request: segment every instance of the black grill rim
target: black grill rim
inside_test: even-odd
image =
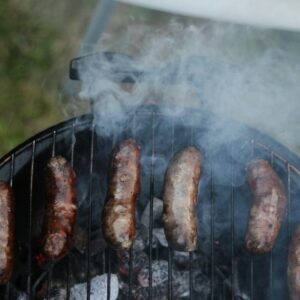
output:
[[[4,155],[0,159],[0,168],[11,159],[12,155],[16,156],[30,146],[35,141],[41,141],[45,139],[51,139],[53,132],[62,132],[68,129],[72,128],[73,124],[80,125],[87,125],[93,121],[93,115],[90,113],[86,113],[58,123],[41,131],[23,142]],[[235,124],[247,127],[251,133],[252,139],[254,141],[267,150],[268,149],[285,162],[289,164],[295,172],[300,174],[300,157],[298,156],[285,146],[269,136],[252,127],[246,125],[239,122],[227,119],[224,119],[224,122]],[[161,113],[162,109],[155,105],[144,105],[137,108],[136,109],[133,114],[145,113],[145,112],[157,114]],[[209,112],[193,109],[186,109],[186,113],[195,115],[200,114],[204,114],[213,119],[220,117]]]

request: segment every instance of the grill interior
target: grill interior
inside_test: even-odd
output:
[[[179,117],[162,111],[154,106],[146,106],[138,109],[128,117],[127,123],[117,136],[104,137],[93,121],[92,114],[75,118],[50,128],[21,145],[2,159],[0,167],[0,179],[11,182],[16,198],[16,260],[13,276],[10,283],[1,288],[1,299],[15,299],[20,290],[29,299],[38,298],[43,290],[45,299],[56,299],[52,289],[58,277],[63,284],[67,299],[71,299],[71,288],[75,283],[86,282],[86,299],[92,298],[91,289],[91,276],[107,273],[106,296],[110,300],[112,274],[120,274],[120,263],[115,252],[104,245],[101,236],[101,211],[105,198],[108,180],[107,175],[112,149],[120,141],[128,137],[134,137],[141,146],[142,156],[142,188],[137,208],[138,220],[149,202],[150,210],[148,233],[149,242],[146,250],[149,273],[149,288],[143,288],[143,294],[137,297],[136,276],[134,272],[135,250],[129,251],[128,274],[125,280],[127,289],[119,292],[119,299],[199,299],[199,280],[194,275],[204,260],[207,275],[210,285],[209,299],[288,299],[288,291],[286,275],[288,247],[291,234],[299,219],[300,213],[299,193],[300,159],[287,149],[270,138],[252,129],[243,127],[243,135],[212,147],[207,139],[211,120],[217,118],[206,112],[187,111]],[[174,262],[174,252],[170,248],[154,247],[153,225],[153,197],[161,197],[163,185],[163,176],[168,163],[174,153],[190,144],[196,145],[204,154],[205,160],[197,208],[199,248],[187,257],[185,269],[188,274],[188,284],[182,298],[174,295],[174,280],[172,276],[177,268]],[[52,155],[64,155],[72,164],[77,175],[79,208],[76,234],[84,237],[81,242],[83,250],[73,249],[67,257],[53,265],[49,265],[43,269],[37,267],[34,260],[37,250],[44,210],[43,172],[47,161]],[[288,197],[288,207],[286,217],[275,246],[271,254],[251,255],[244,249],[244,238],[251,198],[245,178],[245,164],[251,159],[257,157],[269,160],[285,185]],[[153,281],[153,264],[158,259],[168,261],[168,273],[165,288],[160,294]],[[237,126],[234,122],[224,121],[224,127]],[[189,124],[191,119],[197,120],[197,126]]]

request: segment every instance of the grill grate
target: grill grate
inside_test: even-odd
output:
[[[11,283],[7,284],[3,294],[6,300],[12,298],[12,287],[23,287],[28,299],[36,297],[36,290],[45,277],[47,284],[47,299],[51,299],[51,288],[55,275],[55,268],[61,264],[65,264],[67,270],[65,279],[66,298],[70,300],[72,281],[72,255],[67,257],[48,270],[37,270],[34,264],[34,244],[37,234],[35,217],[38,176],[49,157],[59,154],[63,154],[69,159],[80,179],[80,158],[83,152],[88,155],[88,186],[86,227],[88,241],[86,247],[86,298],[91,299],[91,270],[92,266],[91,247],[91,239],[95,216],[98,205],[95,201],[103,202],[104,198],[95,198],[95,179],[93,174],[98,171],[97,164],[98,158],[97,148],[102,147],[108,141],[98,136],[97,129],[92,117],[88,116],[76,118],[47,130],[21,146],[2,159],[0,167],[1,178],[9,181],[14,190],[19,189],[20,179],[16,176],[23,173],[27,165],[29,172],[28,188],[25,180],[23,189],[28,190],[26,206],[28,214],[28,224],[27,241],[20,241],[25,243],[27,251],[25,271],[15,272]],[[293,227],[296,225],[295,217],[292,213],[297,206],[295,192],[299,187],[300,167],[300,160],[290,152],[267,137],[251,129],[252,137],[245,136],[244,142],[251,151],[250,157],[267,157],[274,167],[283,177],[287,188],[288,198],[287,220],[284,225],[278,242],[285,250],[275,248],[270,254],[259,257],[252,255],[245,255],[247,261],[242,290],[249,294],[251,299],[258,299],[262,292],[265,299],[272,299],[282,287],[278,282],[278,276],[282,276],[279,251],[286,251]],[[146,166],[143,179],[143,190],[150,202],[148,268],[149,266],[149,286],[148,293],[149,299],[155,299],[152,270],[153,260],[157,257],[153,250],[153,203],[154,195],[158,195],[162,187],[162,180],[157,176],[161,170],[157,159],[165,154],[168,159],[179,149],[188,143],[197,144],[202,133],[201,124],[199,126],[200,130],[186,126],[179,126],[176,117],[171,117],[151,108],[139,111],[131,116],[127,131],[114,139],[114,143],[128,135],[135,137],[142,146],[148,144],[148,152],[143,154],[147,158],[144,162]],[[200,201],[207,201],[209,206],[210,260],[211,299],[229,299],[226,289],[227,281],[223,282],[223,295],[215,294],[214,285],[218,272],[219,258],[217,240],[219,212],[219,196],[220,187],[217,183],[215,156],[208,157],[209,182],[206,186],[207,199],[203,196]],[[241,191],[239,187],[235,186],[236,168],[232,159],[230,173],[231,184],[227,187],[230,192],[228,207],[228,228],[229,244],[222,246],[229,248],[230,273],[230,283],[233,288],[240,276],[236,266],[236,256],[241,250],[237,248],[240,243],[237,233],[241,225],[237,216],[240,212],[239,204]],[[113,251],[108,248],[102,256],[102,272],[107,274],[107,299],[111,298],[111,275],[115,270],[112,259]],[[166,294],[167,299],[173,299],[173,283],[172,276],[174,269],[174,251],[168,247],[166,259],[168,263],[168,278]],[[189,299],[197,299],[194,289],[195,284],[193,275],[196,269],[193,264],[196,253],[190,253],[188,262],[189,280]],[[131,248],[129,255],[129,281],[127,299],[132,299],[134,282],[133,269],[134,252]],[[262,265],[267,267],[268,291],[261,291],[261,277],[257,268]],[[85,141],[88,146],[83,150],[78,140],[78,135],[82,133]],[[169,137],[162,140],[160,134],[166,130],[165,125],[169,131]],[[17,192],[16,203],[16,209],[20,210],[19,205],[22,200]],[[232,291],[230,298],[234,300],[241,291]],[[109,144],[107,148],[107,156],[111,151],[113,145]],[[282,291],[278,294],[286,294],[286,282]],[[199,120],[203,120],[203,116],[199,113]],[[163,121],[170,121],[167,126]],[[19,228],[21,220],[17,220]],[[181,140],[175,140],[179,135]],[[21,282],[25,277],[26,283]],[[101,212],[97,211],[97,218]],[[250,284],[246,282],[250,277]],[[19,269],[17,262],[15,268]],[[102,177],[105,178],[106,170]]]

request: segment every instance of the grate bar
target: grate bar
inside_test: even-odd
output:
[[[51,291],[52,272],[52,271],[52,266],[48,272],[47,277],[47,300],[49,300],[51,297],[50,291]],[[52,133],[52,147],[51,156],[52,158],[55,157],[56,153],[56,133],[55,129]]]
[[[193,298],[193,276],[192,278],[193,271],[192,267],[193,261],[193,252],[189,252],[189,289],[190,299],[192,300]]]
[[[47,300],[51,299],[51,289],[52,281],[51,283],[52,275],[52,268],[50,268],[49,272],[48,270],[47,279]]]
[[[288,176],[288,206],[287,210],[288,228],[287,227],[288,233],[288,241],[292,240],[291,239],[291,230],[290,226],[291,220],[291,171],[292,169],[290,164],[289,163],[287,168]]]
[[[28,244],[28,263],[27,268],[28,272],[27,281],[27,299],[31,300],[31,291],[32,261],[32,248],[31,244],[32,236],[32,210],[33,190],[34,169],[35,165],[35,155],[36,143],[34,139],[31,146],[32,148],[31,158],[30,179],[29,201],[29,223]]]
[[[273,249],[272,247],[269,257],[270,255],[270,271],[269,269],[270,275],[270,289],[271,299],[273,299]],[[274,153],[272,150],[271,155],[271,166],[274,167]]]
[[[171,247],[168,247],[168,300],[171,300],[172,298],[172,274],[173,256],[173,252]],[[171,154],[173,158],[174,153],[174,149],[175,131],[175,121],[173,116],[172,120],[171,137],[172,137],[171,142]]]
[[[132,277],[133,269],[133,247],[131,247],[129,251],[129,288],[128,292],[127,299],[131,299],[132,293],[133,275]]]
[[[253,255],[251,252],[250,257],[250,299],[253,299],[254,291],[254,280],[253,278],[254,274],[253,267],[254,269],[254,264],[253,259],[254,261]],[[252,142],[252,158],[254,159],[255,144],[261,147],[267,151],[269,150],[269,148],[262,144],[257,142],[254,139],[250,142]]]
[[[265,151],[269,151],[270,149],[269,147],[261,143],[254,139],[252,139],[251,142],[253,145],[254,148],[254,144],[255,145],[265,150]]]
[[[70,298],[70,278],[71,260],[69,254],[66,258],[67,262],[67,272],[66,291],[66,299],[69,300]],[[73,169],[74,167],[74,151],[76,139],[75,135],[76,133],[76,120],[74,120],[72,126],[72,135],[71,154],[71,158],[70,162]]]
[[[275,157],[279,160],[285,164],[289,163],[287,161],[287,160],[282,157],[282,156],[277,153],[273,151],[272,150],[271,154],[273,158]]]
[[[288,167],[289,171],[293,171],[296,175],[300,176],[300,170],[298,169],[294,166],[289,163],[288,162]]]
[[[128,290],[127,299],[131,299],[132,294],[133,276],[133,247],[131,247],[129,251],[129,285]],[[135,137],[136,119],[136,114],[134,111],[132,118],[132,125],[131,123],[132,135],[134,139]]]
[[[91,248],[90,250],[91,234],[92,214],[92,198],[93,192],[92,194],[93,182],[93,175],[92,177],[93,171],[94,151],[95,128],[95,126],[94,121],[93,123],[92,121],[91,130],[91,140],[90,153],[90,157],[89,186],[89,202],[88,223],[88,232],[87,253],[87,270],[86,274],[87,288],[87,300],[91,299],[90,298],[91,285],[90,274],[90,269],[91,259],[90,254]]]
[[[111,258],[110,250],[108,247],[107,252],[107,300],[110,300],[111,288],[111,262],[110,264]]]
[[[12,154],[10,158],[10,178],[9,183],[11,188],[13,188],[13,184],[14,170],[14,154]],[[6,285],[5,290],[5,296],[7,300],[10,298],[10,283],[9,281]]]
[[[214,285],[213,287],[214,279],[214,267],[215,269],[214,262],[214,195],[213,168],[212,161],[211,164],[211,184],[210,188],[211,188],[210,192],[211,192],[210,196],[211,202],[211,242],[211,299],[213,300],[214,298]]]
[[[235,174],[234,173],[233,160],[232,158],[231,165],[231,201],[230,205],[231,233],[231,278],[232,296],[232,300],[234,300],[235,296],[235,284],[234,280],[235,276],[235,264],[234,260],[235,252],[234,250],[235,246],[235,212],[234,208],[235,198],[235,192],[234,185],[233,183]]]
[[[190,300],[194,299],[193,298],[193,270],[192,266],[193,262],[193,252],[189,252],[189,290]],[[191,127],[191,144],[192,146],[195,142],[194,129],[195,128]]]
[[[172,272],[173,256],[172,250],[169,246],[168,251],[168,300],[171,300],[172,298]]]
[[[51,156],[54,157],[56,152],[56,131],[54,130],[52,134],[52,151]]]
[[[149,232],[149,299],[152,299],[152,252],[153,232],[153,208],[154,188],[154,172],[155,152],[155,114],[153,111],[152,116],[152,150],[151,159],[150,190],[150,201]]]

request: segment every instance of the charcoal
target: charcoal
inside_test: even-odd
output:
[[[160,260],[158,261],[153,261],[152,266],[152,286],[154,287],[162,285],[168,280],[168,262],[166,261]],[[148,287],[149,285],[149,266],[147,265],[142,268],[138,274],[138,282],[140,286],[144,287]]]
[[[66,289],[64,288],[58,288],[54,287],[56,288],[52,288],[49,294],[50,294],[50,295],[49,299],[52,300],[62,300],[66,299]]]
[[[173,258],[173,262],[180,268],[184,269],[188,269],[189,265],[189,253],[187,252],[178,251],[174,251]]]
[[[129,298],[127,297],[129,290],[129,285],[126,283],[122,282],[120,283],[121,295],[121,300],[125,299],[140,300],[144,300],[149,298],[149,287],[142,287],[137,285],[133,285],[131,291],[131,297]],[[152,289],[152,299],[155,300],[166,300],[168,299],[167,294],[167,285],[162,285],[164,286],[160,286],[153,288]]]
[[[65,283],[61,280],[56,279],[52,279],[50,285],[50,287],[48,287],[48,281],[46,280],[45,279],[37,291],[36,295],[36,299],[45,299],[49,293],[49,299],[54,300],[66,299],[66,292]]]
[[[95,240],[91,240],[90,247],[90,256],[92,257],[104,251],[107,246],[107,245],[104,239],[100,238],[99,238]]]
[[[172,273],[172,285],[173,289],[172,290],[173,296],[174,298],[178,298],[189,297],[189,272],[187,271],[175,271],[173,272]]]
[[[194,291],[198,293],[202,300],[203,299],[208,299],[211,294],[211,281],[209,277],[201,272],[201,270],[198,270],[194,271],[194,269],[192,274],[193,282],[193,287]]]
[[[85,230],[78,226],[78,227],[75,228],[75,232],[73,240],[73,244],[76,249],[81,253],[84,253],[86,250],[88,240],[87,238],[87,234],[86,230]]]
[[[73,241],[74,248],[76,248],[81,254],[85,253],[87,249],[88,239],[88,234],[87,230],[84,229],[78,226],[77,226],[75,230]],[[93,256],[104,251],[107,246],[107,245],[102,235],[101,231],[98,230],[94,232],[91,232],[90,251],[90,256]]]
[[[149,234],[148,230],[143,224],[139,224],[137,227],[135,235],[135,239],[133,245],[133,246],[134,251],[142,251],[147,247],[148,243],[148,238]]]
[[[86,279],[87,269],[87,265],[85,264],[83,259],[86,257],[75,256],[71,259],[70,266],[71,277],[74,282],[81,282],[85,280]],[[102,263],[97,256],[97,260],[91,259],[90,261],[89,273],[92,277],[102,272],[103,265],[102,264]]]
[[[132,268],[133,276],[134,276],[139,272],[142,267],[148,264],[148,257],[146,253],[141,251],[137,251],[133,250],[132,264]],[[121,274],[124,276],[129,276],[129,272],[130,268],[129,266],[130,260],[130,253],[127,251],[118,251],[116,252],[118,263],[120,275]]]
[[[91,279],[91,295],[90,299],[93,300],[106,300],[107,298],[107,274],[104,274],[96,276],[95,277]],[[75,284],[71,289],[71,295],[70,299],[73,300],[78,300],[85,299],[87,291],[86,290],[86,283]],[[119,285],[118,278],[115,274],[111,274],[110,283],[110,300],[114,300],[118,298],[119,290]]]

